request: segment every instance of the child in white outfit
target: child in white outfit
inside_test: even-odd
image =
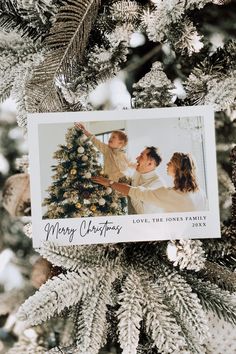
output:
[[[93,143],[97,148],[104,156],[104,174],[108,175],[108,178],[117,183],[120,178],[125,176],[126,170],[131,167],[131,168],[135,168],[135,164],[130,162],[127,157],[123,148],[127,145],[128,139],[126,134],[122,131],[118,130],[112,132],[107,145],[102,142],[89,132],[86,129],[81,123],[75,123],[75,127],[81,129],[86,136],[90,138]]]

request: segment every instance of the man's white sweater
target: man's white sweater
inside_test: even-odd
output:
[[[151,190],[155,190],[164,186],[164,183],[157,174],[155,170],[152,170],[151,172],[145,173],[142,174],[136,171],[132,179],[132,185],[131,189],[132,191],[132,187],[142,187],[145,189]],[[162,209],[154,204],[148,202],[150,201],[147,200],[145,201],[140,198],[134,198],[133,199],[132,194],[128,193],[131,199],[131,203],[134,209],[133,213],[140,214],[157,213],[162,212]]]

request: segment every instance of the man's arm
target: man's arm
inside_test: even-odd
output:
[[[110,187],[115,190],[119,192],[125,196],[127,196],[129,193],[131,187],[127,184],[120,183],[116,182],[112,182],[112,185],[109,179],[99,176],[98,177],[94,177],[92,178],[93,182],[100,184],[106,187]]]
[[[119,192],[125,196],[130,196],[132,199],[140,201],[147,202],[153,204],[157,204],[161,206],[166,202],[165,200],[168,196],[167,189],[164,187],[162,187],[154,189],[149,189],[141,186],[139,187],[133,187],[126,184],[116,182],[112,182],[112,185],[109,179],[100,176],[98,177],[93,177],[92,179],[93,181],[106,187],[110,186],[113,189]]]

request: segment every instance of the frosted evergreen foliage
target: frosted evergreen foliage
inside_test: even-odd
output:
[[[82,306],[79,314],[77,326],[77,345],[80,350],[80,354],[85,354],[89,353],[93,354],[97,354],[99,350],[106,342],[104,342],[104,334],[106,334],[107,325],[106,320],[107,304],[111,304],[110,296],[111,288],[112,284],[115,279],[115,272],[106,272],[104,276],[99,283],[97,287],[93,292],[91,297],[87,297]]]
[[[172,260],[174,266],[179,266],[180,270],[185,269],[198,271],[204,267],[205,261],[205,253],[202,247],[202,242],[199,240],[182,240],[178,241],[174,241],[168,245],[169,249],[169,254],[167,249],[167,255],[171,262]]]
[[[164,292],[168,301],[168,305],[175,313],[178,319],[178,322],[182,328],[182,331],[185,337],[190,348],[192,348],[193,352],[200,353],[199,349],[208,337],[208,328],[207,323],[204,312],[202,308],[199,300],[196,294],[192,292],[190,285],[176,272],[164,267],[163,266],[162,274],[163,275],[159,277],[157,282]]]
[[[80,73],[78,78],[73,82],[63,85],[62,86],[62,93],[67,102],[73,105],[79,103],[84,108],[88,107],[89,101],[89,95],[92,91],[97,85],[110,79],[116,75],[121,68],[121,66],[126,60],[128,52],[127,43],[119,39],[114,46],[108,49],[104,47],[99,47],[95,45],[93,49],[86,53],[86,57],[85,59],[86,65],[80,67]]]
[[[123,286],[122,291],[119,298],[120,307],[117,313],[119,321],[119,336],[120,344],[124,354],[136,354],[139,341],[140,327],[143,315],[143,305],[144,299],[142,290],[142,286],[140,278],[134,273],[136,272],[131,272],[126,279]]]
[[[23,19],[30,21],[30,24],[32,27],[36,27],[41,24],[42,25],[46,25],[49,20],[53,21],[53,17],[56,13],[57,12],[57,8],[55,5],[55,1],[53,0],[17,0],[17,7],[19,12]]]
[[[122,70],[135,108],[158,107],[209,103],[215,105],[215,109],[229,108],[235,111],[235,42],[227,25],[231,20],[225,22],[220,29],[223,49],[212,49],[211,40],[219,21],[211,22],[209,10],[211,1],[122,1],[72,0],[63,2],[59,0],[13,1],[9,0],[5,3],[16,8],[12,18],[4,13],[0,23],[6,22],[7,32],[2,33],[0,95],[3,101],[11,92],[18,101],[19,125],[26,125],[26,110],[31,112],[87,110],[92,109],[89,100],[90,92]],[[60,247],[46,242],[39,252],[55,266],[59,267],[59,274],[46,282],[39,290],[22,305],[18,316],[29,326],[54,321],[62,326],[56,328],[58,340],[53,349],[50,343],[40,344],[39,340],[26,344],[19,339],[17,353],[37,353],[38,348],[42,347],[42,353],[99,353],[105,342],[112,343],[122,352],[128,354],[153,354],[160,353],[183,354],[209,354],[207,346],[208,340],[207,311],[212,311],[219,317],[235,324],[235,235],[236,199],[233,195],[231,219],[222,228],[222,238],[215,240],[188,241],[180,242],[176,250],[177,259],[171,260],[166,257],[167,241]],[[79,170],[82,185],[93,186],[90,179],[97,161],[91,168],[85,160],[92,151],[87,145],[86,155],[80,148],[89,142],[80,135],[74,140],[75,132],[69,131],[66,144],[55,152],[58,162],[48,198],[49,217],[56,218],[66,214],[74,217],[102,215],[98,195],[93,194],[93,205],[89,205],[88,193],[72,193],[78,186],[73,186]],[[219,128],[227,142],[219,152],[222,166],[229,176],[231,168],[222,154],[233,142],[234,133],[233,113],[231,118]],[[146,42],[138,47],[129,49],[130,36],[136,31],[143,32]],[[175,98],[172,83],[176,78],[185,89],[187,98]],[[14,311],[12,300],[4,298],[3,313]],[[109,199],[110,190],[99,189],[100,197]],[[232,154],[233,166],[233,180],[235,185],[235,150]],[[110,215],[117,214],[117,209],[108,208]],[[218,5],[213,6],[220,19]],[[81,164],[77,167],[78,153]],[[43,56],[43,62],[35,68]],[[19,32],[12,32],[13,27]]]
[[[45,242],[43,248],[39,249],[40,254],[45,258],[55,265],[63,267],[71,271],[78,271],[82,266],[86,266],[92,268],[103,265],[105,266],[109,264],[119,264],[121,254],[119,254],[119,246],[111,245],[96,245],[74,246],[61,246],[59,247],[50,242]],[[117,255],[117,257],[113,256]]]
[[[29,326],[41,323],[56,314],[60,314],[65,307],[72,306],[78,303],[79,301],[92,294],[97,287],[100,279],[104,277],[105,273],[100,268],[98,275],[98,270],[96,271],[81,270],[77,272],[73,272],[65,274],[61,274],[59,277],[48,280],[35,295],[29,298],[22,306],[19,311],[18,316],[19,319],[24,321]]]
[[[26,83],[32,75],[33,68],[42,60],[42,53],[39,46],[34,44],[31,39],[24,39],[18,34],[13,32],[10,36],[7,32],[0,32],[1,42],[0,49],[1,53],[0,64],[0,100],[3,101],[11,95],[15,100],[17,104],[17,119],[20,126],[26,126],[26,100],[25,89]]]
[[[189,98],[192,104],[202,104],[213,105],[216,111],[222,110],[227,108],[234,103],[236,95],[236,89],[235,85],[236,71],[229,72],[227,76],[220,73],[212,75],[204,73],[200,68],[196,68],[190,75],[186,83],[186,90]]]
[[[199,34],[196,28],[192,22],[186,16],[182,21],[177,23],[175,26],[175,31],[171,31],[168,37],[168,42],[172,42],[172,47],[176,52],[180,52],[183,56],[187,53],[190,57],[193,53],[198,53],[201,49],[203,46],[203,41],[202,43],[203,36]]]
[[[192,279],[178,273],[160,262],[161,244],[150,243],[144,244],[131,244],[74,246],[66,247],[45,243],[40,252],[55,265],[62,266],[67,269],[67,273],[54,277],[41,287],[37,293],[23,304],[19,312],[19,318],[25,321],[28,326],[37,324],[56,316],[69,307],[74,313],[74,343],[72,347],[75,353],[78,346],[85,354],[88,349],[92,353],[98,353],[98,348],[104,344],[106,336],[110,336],[105,319],[111,308],[117,308],[116,313],[118,324],[119,341],[124,353],[139,353],[141,330],[141,323],[145,325],[148,334],[161,353],[172,353],[172,352],[197,354],[204,353],[202,345],[207,338],[207,324],[201,303],[220,315],[226,310],[229,321],[234,321],[234,298],[228,292],[225,298],[219,287],[212,288],[211,283],[200,283],[196,286]],[[222,309],[221,313],[217,312],[220,305]]]
[[[158,42],[163,40],[168,32],[171,25],[181,20],[182,17],[186,10],[190,10],[194,8],[201,8],[211,0],[203,0],[199,1],[195,0],[191,0],[187,2],[183,0],[170,0],[172,1],[166,0],[151,0],[155,7],[154,10],[149,9],[144,12],[143,18],[143,22],[150,40]]]
[[[153,284],[147,282],[145,288],[144,287],[146,308],[145,310],[146,320],[146,327],[148,334],[149,332],[154,343],[161,353],[167,354],[177,352],[181,354],[186,352],[186,344],[185,340],[181,334],[181,328],[173,317],[166,303],[165,294],[159,289],[159,285]]]
[[[216,313],[219,318],[224,318],[226,321],[235,325],[236,323],[236,295],[235,288],[233,293],[222,289],[217,285],[205,280],[197,279],[190,275],[188,275],[187,278],[192,287],[193,291],[197,293],[205,311],[212,311]],[[224,299],[224,302],[221,300]]]

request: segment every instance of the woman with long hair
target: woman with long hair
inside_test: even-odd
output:
[[[93,181],[106,186],[110,185],[111,187],[124,195],[130,196],[131,200],[138,200],[156,205],[160,213],[160,207],[163,212],[183,212],[202,211],[207,209],[207,204],[205,196],[198,186],[196,175],[196,168],[193,160],[190,154],[187,154],[179,152],[175,152],[167,164],[167,172],[173,179],[173,188],[162,187],[157,189],[150,189],[143,187],[134,187],[127,185],[110,181],[102,177],[95,177]]]

